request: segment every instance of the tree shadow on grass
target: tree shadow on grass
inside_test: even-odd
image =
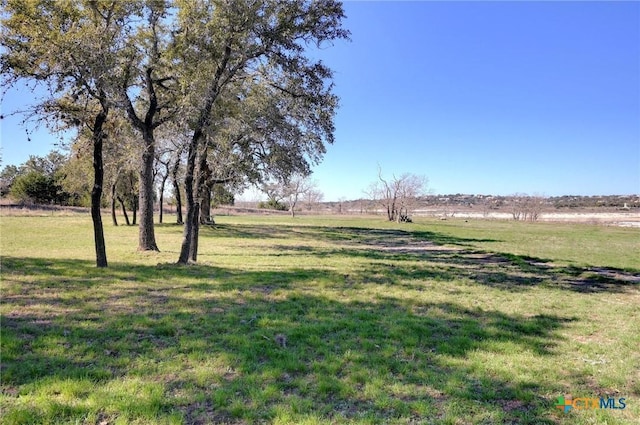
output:
[[[493,239],[460,238],[434,232],[393,229],[373,229],[356,227],[306,226],[272,225],[268,226],[246,225],[217,225],[202,234],[204,238],[217,236],[266,239],[321,241],[330,243],[329,248],[323,248],[302,244],[293,246],[289,244],[275,245],[269,248],[292,257],[299,255],[326,258],[333,256],[346,256],[370,261],[370,266],[360,271],[358,281],[420,286],[420,279],[450,280],[466,279],[476,283],[513,292],[520,292],[539,285],[551,285],[557,288],[583,293],[624,292],[640,283],[640,270],[625,270],[603,267],[569,267],[556,265],[549,259],[480,250],[474,247],[475,242],[499,242]],[[408,264],[419,260],[422,265]],[[347,280],[356,281],[351,274]]]
[[[72,421],[94,416],[108,422],[116,418],[149,423],[180,417],[184,423],[254,423],[281,419],[296,422],[310,416],[332,423],[348,421],[367,423],[445,422],[461,418],[474,422],[513,423],[549,423],[550,402],[539,395],[555,391],[539,382],[513,381],[492,370],[474,368],[466,363],[466,357],[480,353],[501,355],[501,349],[553,357],[561,328],[576,318],[559,315],[526,316],[467,308],[452,302],[428,302],[384,297],[366,302],[316,294],[312,288],[319,280],[340,281],[344,274],[320,269],[248,272],[201,265],[193,266],[116,264],[107,270],[97,270],[87,261],[8,258],[3,260],[3,276],[10,281],[3,296],[2,341],[2,388],[6,397],[3,408],[8,423],[29,408],[34,422],[48,421],[53,411],[57,421]],[[20,397],[46,393],[48,400],[34,401],[26,407],[18,402]],[[65,398],[69,385],[86,386]],[[278,334],[285,335],[286,344],[273,338]]]
[[[345,242],[353,244],[374,245],[380,244],[384,246],[389,244],[400,245],[413,241],[426,241],[440,245],[447,244],[461,246],[468,246],[473,243],[484,242],[499,242],[494,239],[463,238],[446,235],[440,233],[425,231],[409,231],[398,229],[375,229],[363,227],[295,225],[279,225],[217,224],[213,226],[207,226],[202,236],[238,238],[253,238],[257,239],[284,238],[308,239],[315,241],[319,240],[336,243]]]
[[[185,423],[252,423],[279,420],[292,423],[312,417],[328,422],[397,423],[445,423],[460,420],[478,423],[551,423],[552,402],[540,395],[560,392],[539,380],[515,380],[507,374],[472,365],[467,358],[479,355],[501,356],[513,351],[552,359],[561,329],[576,318],[560,314],[528,316],[468,308],[454,302],[426,302],[384,297],[363,301],[340,297],[340,292],[370,285],[399,286],[426,292],[430,283],[462,280],[518,293],[541,284],[582,292],[625,291],[635,284],[633,271],[555,266],[551,260],[474,250],[474,240],[390,230],[279,226],[275,228],[237,225],[203,231],[203,238],[219,236],[329,242],[322,245],[266,245],[284,256],[318,256],[313,266],[301,264],[287,269],[247,271],[203,265],[183,267],[165,263],[154,267],[114,262],[108,270],[96,269],[90,261],[3,257],[2,378],[4,421],[30,414],[30,423],[95,419],[95,423],[117,419],[155,424],[178,417]],[[360,261],[348,272],[323,266],[323,258],[350,256]],[[21,398],[45,393],[49,400],[20,403]],[[89,386],[65,398],[68,384]],[[273,339],[278,333],[287,336],[286,347]],[[317,287],[329,287],[331,296],[318,294]]]
[[[490,239],[459,238],[426,231],[413,232],[391,229],[371,229],[351,227],[311,227],[306,229],[307,237],[334,242],[334,247],[327,249],[319,249],[306,246],[283,246],[275,248],[289,253],[296,252],[306,255],[313,254],[319,257],[344,256],[369,260],[371,265],[360,272],[360,280],[378,283],[420,285],[419,280],[431,279],[442,280],[467,279],[475,283],[514,292],[520,292],[539,285],[548,285],[581,293],[624,292],[640,284],[640,270],[634,269],[625,270],[606,267],[570,267],[555,265],[552,260],[521,255],[474,249],[474,242],[498,242]],[[416,261],[423,263],[416,265]]]
[[[623,293],[640,285],[640,272],[613,268],[591,267],[569,267],[555,265],[548,260],[524,256],[491,253],[473,250],[462,250],[433,247],[427,249],[415,248],[403,248],[402,253],[398,250],[386,250],[368,247],[331,249],[314,249],[307,247],[299,247],[284,246],[276,249],[290,252],[295,251],[301,255],[314,255],[325,259],[334,256],[350,257],[369,261],[361,270],[344,275],[344,281],[350,284],[378,284],[401,285],[418,290],[427,290],[427,282],[442,282],[454,280],[465,280],[471,283],[512,292],[523,292],[538,286],[550,287],[582,293]],[[342,285],[343,281],[338,281],[337,285]]]

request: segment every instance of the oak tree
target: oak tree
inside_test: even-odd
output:
[[[270,157],[283,162],[285,157],[277,159],[278,154],[285,156],[284,152],[300,153],[294,160],[305,154],[312,160],[317,160],[324,152],[324,143],[333,141],[333,116],[338,100],[331,93],[331,71],[319,61],[311,60],[306,54],[306,47],[349,36],[341,26],[341,20],[344,16],[341,3],[333,0],[304,1],[300,0],[279,1],[269,0],[260,2],[181,2],[177,16],[179,27],[176,37],[178,63],[198,63],[198,67],[186,68],[185,87],[189,93],[198,93],[198,99],[186,99],[184,113],[193,132],[188,148],[185,184],[187,211],[182,246],[178,262],[196,261],[197,255],[197,238],[199,221],[198,184],[202,179],[195,177],[199,153],[207,152],[203,147],[213,139],[207,135],[217,132],[215,109],[229,103],[219,101],[231,92],[243,103],[248,104],[248,96],[258,97],[254,90],[261,89],[264,94],[275,94],[277,98],[290,100],[287,116],[304,121],[307,127],[287,125],[281,120],[281,132],[265,127],[265,119],[249,120],[252,131],[242,132],[250,136],[240,137],[239,145],[252,148],[261,142],[269,142],[279,135],[285,135],[278,142],[268,147]],[[309,136],[304,144],[293,138],[294,132],[286,133],[287,129],[302,131]],[[304,147],[287,150],[285,146],[297,143]]]
[[[9,87],[21,81],[44,85],[48,94],[31,106],[31,114],[54,121],[54,127],[61,123],[63,128],[82,127],[89,129],[92,138],[94,179],[91,197],[91,214],[93,223],[97,267],[107,267],[107,261],[100,208],[104,177],[102,151],[105,135],[103,129],[113,105],[109,96],[110,89],[117,84],[118,73],[113,71],[119,68],[117,52],[136,12],[137,5],[117,0],[98,2],[86,0],[75,2],[54,2],[43,0],[9,0],[5,3],[0,36],[4,50],[0,56],[0,65],[3,77],[3,86]]]

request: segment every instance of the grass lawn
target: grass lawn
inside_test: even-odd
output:
[[[638,424],[640,416],[640,238],[638,229],[562,224],[450,220],[398,225],[375,219],[331,217],[218,217],[219,225],[201,229],[199,265],[176,266],[182,227],[162,224],[155,229],[161,253],[137,253],[137,227],[105,227],[110,268],[96,270],[89,215],[2,216],[0,220],[2,266],[0,423],[7,424],[205,424],[210,423],[345,424]],[[625,409],[573,409],[566,413],[555,407],[559,396],[583,397],[625,399]]]

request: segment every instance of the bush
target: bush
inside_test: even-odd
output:
[[[15,200],[23,202],[46,203],[61,203],[64,199],[64,193],[61,188],[54,180],[54,179],[36,171],[32,171],[16,177],[12,184],[10,193]]]
[[[270,209],[280,211],[287,211],[289,208],[288,204],[272,199],[268,200],[270,201],[265,202],[261,202],[258,204],[258,208],[265,209]]]

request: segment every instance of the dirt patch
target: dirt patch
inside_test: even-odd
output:
[[[461,251],[461,248],[444,246],[429,242],[420,241],[418,242],[410,242],[400,245],[386,245],[382,244],[376,246],[372,245],[366,246],[363,248],[378,250],[385,252],[404,254],[419,254],[427,252],[450,252]]]
[[[640,274],[636,274],[630,273],[615,269],[603,268],[590,268],[586,270],[604,278],[635,284],[640,283]]]

